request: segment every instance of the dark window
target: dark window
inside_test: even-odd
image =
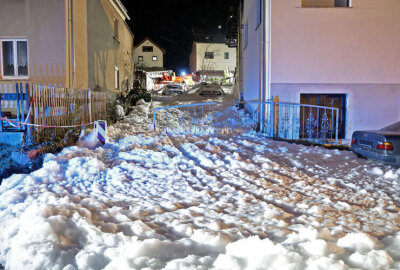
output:
[[[350,0],[301,0],[301,6],[304,7],[350,7]]]
[[[28,76],[27,56],[27,42],[25,41],[17,41],[17,45],[18,69],[18,76]]]
[[[138,56],[138,61],[143,61],[143,56]]]
[[[1,45],[3,60],[2,58],[3,76],[28,76],[28,60],[27,41],[19,40],[7,40],[2,42],[2,47]]]
[[[13,76],[15,75],[14,58],[14,51],[13,42],[11,41],[3,41],[3,49],[2,53],[3,57],[3,75],[6,76]]]
[[[153,56],[152,59],[153,61],[157,61],[158,59],[158,57],[157,56]]]
[[[224,59],[229,59],[229,54],[230,53],[226,52],[224,54]]]
[[[114,38],[118,40],[119,38],[118,20],[116,19],[114,19]]]
[[[205,52],[205,59],[214,59],[214,52]]]
[[[347,94],[300,94],[300,104],[304,104],[321,106],[339,108],[339,115],[338,132],[339,138],[345,138],[346,120],[346,100]],[[301,118],[299,119],[303,119],[303,112],[301,111]],[[314,118],[317,119],[317,115],[314,115]],[[322,114],[322,109],[319,113]],[[320,114],[318,117],[322,117]],[[306,114],[308,112],[304,112]]]
[[[143,46],[142,48],[142,52],[153,52],[153,46]]]

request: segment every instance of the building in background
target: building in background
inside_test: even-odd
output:
[[[336,107],[340,109],[339,130],[341,137],[350,138],[354,130],[380,129],[400,121],[400,37],[400,0],[387,0],[383,5],[381,1],[371,0],[243,0],[242,4],[241,35],[243,79],[242,95],[245,100],[265,100],[272,96],[279,97],[279,101]]]
[[[4,84],[15,80],[54,85],[80,89],[88,88],[116,93],[131,88],[134,68],[133,63],[133,36],[125,21],[129,19],[126,9],[119,0],[24,0],[16,1],[0,0],[0,55],[0,82]]]
[[[202,31],[194,29],[193,32],[193,45],[189,60],[190,72],[197,74],[201,80],[218,80],[223,78],[229,73],[233,75],[235,73],[236,65],[236,48],[228,46],[227,43],[226,33],[219,33],[219,31]]]
[[[147,37],[137,45],[134,50],[134,59],[135,64],[138,69],[151,69],[153,68],[162,70],[164,66],[164,56],[166,51],[158,45],[152,40],[148,37]]]

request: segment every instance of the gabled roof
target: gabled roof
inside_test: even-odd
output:
[[[164,54],[166,53],[165,49],[164,49],[158,45],[151,39],[148,37],[147,37],[140,42],[140,43],[135,46],[135,48],[139,47],[141,45],[146,41],[149,41],[150,42],[161,50],[163,53]]]

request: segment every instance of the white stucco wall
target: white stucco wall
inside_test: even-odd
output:
[[[300,103],[300,93],[347,94],[347,103],[346,138],[350,138],[353,131],[363,129],[379,129],[394,123],[400,120],[400,0],[353,0],[351,8],[301,8],[301,0],[271,0],[272,6],[271,31],[271,49],[272,95],[279,96],[279,101]],[[248,24],[248,46],[244,50],[244,95],[246,100],[260,99],[261,36],[260,28],[255,29],[256,5],[257,0],[244,0],[243,25]]]
[[[0,39],[26,39],[28,46],[28,67],[29,79],[38,82],[54,83],[61,84],[65,83],[65,65],[66,61],[65,50],[65,6],[64,1],[42,0],[22,0],[16,1],[0,0]],[[0,71],[0,80],[2,80]],[[3,59],[0,59],[1,64]]]
[[[400,0],[352,0],[352,8],[300,8],[301,0],[272,0],[272,83],[400,83]]]
[[[153,43],[148,40],[147,40],[141,44],[140,45],[140,46],[135,47],[134,54],[134,59],[135,65],[139,66],[143,65],[146,67],[163,67],[163,59],[164,55],[162,51]],[[143,52],[142,49],[143,46],[153,46],[153,52]],[[139,56],[143,56],[143,61],[138,60]],[[153,56],[157,56],[157,61],[152,60]]]

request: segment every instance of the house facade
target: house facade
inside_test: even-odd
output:
[[[246,100],[265,100],[272,96],[279,97],[279,101],[336,107],[340,109],[341,138],[350,138],[354,130],[380,129],[400,121],[400,54],[398,53],[400,45],[400,15],[400,2],[396,0],[387,0],[384,4],[375,0],[325,0],[321,1],[309,0],[243,0],[241,42],[243,49],[243,79],[242,97]]]
[[[148,37],[147,37],[139,43],[135,48],[134,53],[134,62],[137,67],[150,68],[162,68],[164,65],[164,56],[166,52],[164,49],[159,46],[153,41]]]
[[[200,35],[194,36],[192,48],[190,55],[189,62],[190,72],[197,74],[204,79],[208,77],[215,78],[222,78],[227,71],[233,73],[235,72],[236,66],[236,48],[230,47],[226,44],[226,39],[224,35],[209,35]]]
[[[24,81],[82,89],[88,88],[116,93],[130,88],[133,77],[133,36],[126,23],[129,17],[125,8],[119,0],[26,0],[14,1],[0,0],[0,25],[5,26],[0,28],[0,83],[7,83],[15,80]]]

